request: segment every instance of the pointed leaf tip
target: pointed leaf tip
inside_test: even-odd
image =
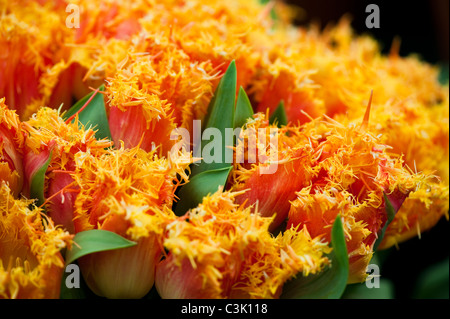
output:
[[[236,104],[236,107],[234,121],[234,128],[240,128],[246,123],[247,119],[252,118],[252,117],[254,113],[249,99],[245,91],[242,87],[240,87]]]
[[[235,64],[233,60],[217,86],[215,93],[209,104],[208,111],[202,126],[202,134],[207,129],[212,129],[210,133],[216,132],[221,143],[221,158],[218,160],[212,160],[208,162],[202,160],[199,164],[192,167],[191,177],[205,171],[218,169],[230,166],[232,164],[227,160],[230,158],[233,139],[229,134],[233,134],[235,111],[237,72]],[[201,156],[204,157],[203,151],[205,146],[211,143],[218,146],[218,141],[213,140],[211,141],[201,139]],[[217,135],[212,134],[212,139]]]
[[[214,170],[205,171],[195,176],[186,184],[180,189],[178,196],[180,199],[176,204],[174,211],[177,216],[181,216],[186,213],[189,209],[197,207],[197,205],[203,201],[203,197],[218,191],[219,187],[225,185],[232,167],[231,166]]]
[[[283,100],[281,100],[278,106],[271,116],[270,115],[269,122],[270,124],[274,124],[276,122],[278,127],[280,127],[284,125],[287,125],[287,121],[288,122]]]
[[[112,250],[135,246],[137,243],[129,240],[113,232],[99,229],[93,229],[91,230],[83,231],[76,234],[73,240],[76,244],[73,244],[71,249],[66,251],[66,266],[81,257],[96,252]]]
[[[104,97],[101,92],[105,92],[105,86],[101,85],[98,89],[88,94],[77,102],[66,112],[62,116],[65,121],[73,121],[77,113],[79,122],[84,125],[92,125],[96,131],[95,135],[97,139],[107,138],[112,141],[112,139],[105,107]]]

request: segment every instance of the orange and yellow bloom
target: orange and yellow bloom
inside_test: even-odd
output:
[[[78,191],[78,187],[70,174],[75,170],[75,153],[85,153],[99,155],[105,152],[104,148],[111,146],[111,142],[107,140],[97,140],[94,136],[94,129],[79,128],[78,120],[73,123],[65,123],[56,110],[42,107],[33,118],[23,123],[27,136],[24,149],[24,161],[25,179],[24,196],[30,196],[32,181],[35,173],[47,164],[43,189],[43,201],[40,205],[44,204],[48,214],[56,224],[64,226],[69,232],[74,233],[73,216],[74,205]]]
[[[285,282],[299,273],[307,275],[319,272],[330,262],[324,254],[330,250],[325,243],[321,241],[321,237],[311,238],[306,229],[301,230],[291,229],[276,238],[268,231],[272,218],[261,216],[250,209],[238,204],[234,200],[239,193],[224,192],[220,190],[210,196],[205,197],[200,205],[167,225],[163,244],[167,252],[164,259],[158,264],[156,271],[156,288],[162,298],[213,298],[278,298]]]
[[[57,298],[64,261],[59,250],[69,246],[71,236],[92,229],[109,230],[138,244],[132,247],[84,255],[78,261],[86,283],[95,294],[110,298],[142,298],[154,285],[162,298],[280,298],[285,283],[296,276],[318,274],[330,264],[331,227],[338,215],[342,220],[349,262],[349,283],[363,282],[377,243],[379,250],[395,246],[432,228],[444,216],[449,219],[449,87],[438,82],[438,69],[413,56],[401,57],[396,41],[387,55],[382,54],[378,42],[370,37],[355,35],[347,18],[324,30],[293,26],[291,9],[276,0],[263,5],[260,1],[141,0],[130,2],[116,0],[0,1],[0,183],[0,298]],[[204,197],[200,204],[182,216],[175,215],[179,187],[192,181],[189,166],[194,160],[191,153],[172,153],[176,140],[171,139],[174,129],[181,128],[193,133],[195,120],[205,121],[218,83],[232,60],[237,70],[236,89],[244,88],[255,114],[247,120],[233,149],[235,162],[224,188]],[[96,129],[76,116],[64,121],[64,112],[93,89],[102,97],[110,138],[96,139]],[[268,120],[282,101],[288,122],[283,125],[271,124]],[[67,4],[78,7],[80,25],[72,29],[67,25]],[[391,222],[386,210],[391,203],[396,215]],[[43,184],[36,186],[34,182],[43,173]]]
[[[30,209],[31,200],[15,199],[7,185],[2,182],[0,190],[0,299],[37,299],[46,298],[55,299],[59,298],[60,285],[64,269],[64,260],[60,251],[71,244],[71,235],[62,229],[55,227],[51,220],[46,218],[39,208]]]
[[[74,208],[74,225],[76,233],[92,229],[108,230],[133,241],[137,241],[137,246],[111,251],[94,253],[80,258],[79,262],[83,276],[91,289],[98,295],[113,298],[141,298],[153,288],[156,264],[162,251],[162,237],[165,227],[174,217],[171,209],[177,184],[181,182],[178,178],[187,178],[184,171],[191,162],[189,154],[181,154],[172,158],[159,158],[154,151],[148,153],[138,148],[122,149],[112,149],[100,156],[84,153],[77,153],[75,160],[76,171],[72,175],[79,189]]]
[[[237,202],[253,206],[263,216],[275,216],[272,230],[279,226],[287,219],[287,228],[294,226],[305,227],[313,237],[323,235],[329,243],[331,227],[337,215],[341,216],[347,237],[347,247],[350,264],[350,273],[349,282],[360,282],[366,278],[366,268],[371,259],[375,242],[388,219],[384,197],[384,192],[397,212],[410,192],[419,190],[420,183],[425,182],[432,183],[433,176],[414,174],[405,167],[402,160],[387,153],[389,146],[379,143],[379,139],[365,130],[364,125],[347,127],[328,118],[311,121],[301,126],[293,126],[278,130],[278,152],[274,157],[279,163],[276,173],[267,175],[260,174],[263,163],[236,165],[231,186],[233,190],[246,191],[236,197]],[[260,118],[247,122],[249,132],[255,122],[264,127]],[[434,221],[440,218],[438,213],[429,216]],[[385,240],[391,240],[389,231]],[[235,150],[242,151],[238,144]],[[247,155],[250,150],[243,148]],[[258,140],[257,145],[265,144]]]
[[[12,191],[16,198],[22,190],[24,182],[23,153],[25,135],[22,129],[22,125],[15,111],[9,110],[7,106],[4,103],[4,97],[0,101],[0,181],[4,181]]]

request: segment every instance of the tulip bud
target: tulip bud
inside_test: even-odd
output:
[[[167,154],[175,143],[170,138],[171,133],[175,126],[173,120],[168,114],[169,110],[168,105],[153,94],[148,94],[129,86],[117,79],[107,90],[111,93],[109,103],[110,107],[108,120],[112,138],[117,147],[124,143],[125,148],[132,148],[137,146],[146,151],[151,151],[160,146],[162,154]]]
[[[77,233],[92,229],[99,229],[111,231],[138,244],[132,247],[89,254],[79,259],[81,270],[88,285],[96,294],[109,298],[140,298],[149,292],[154,283],[155,270],[156,264],[160,257],[162,246],[162,238],[165,226],[173,220],[174,214],[171,209],[175,190],[180,175],[185,176],[184,171],[191,161],[189,154],[178,158],[158,158],[154,152],[148,153],[138,148],[122,149],[108,149],[105,154],[98,156],[80,153],[75,156],[75,171],[73,177],[79,189],[74,209],[74,226]]]
[[[304,275],[319,272],[328,261],[322,254],[329,251],[328,247],[318,239],[313,239],[303,230],[291,229],[275,238],[268,230],[272,218],[264,217],[241,205],[237,205],[234,200],[239,193],[225,192],[219,191],[203,198],[203,202],[183,216],[167,225],[163,245],[168,252],[163,260],[157,266],[155,283],[157,291],[162,298],[278,298],[285,282],[300,272]]]
[[[160,257],[161,249],[155,237],[151,236],[139,239],[136,246],[114,250],[94,253],[79,258],[78,261],[84,279],[92,291],[99,296],[115,299],[134,299],[141,298],[147,294],[153,286],[155,274],[155,266]]]

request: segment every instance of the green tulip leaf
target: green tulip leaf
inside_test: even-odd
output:
[[[254,113],[249,99],[245,91],[242,87],[240,87],[237,99],[235,112],[234,123],[234,128],[241,128],[246,123],[247,119],[252,118],[252,117]]]
[[[95,135],[97,139],[101,139],[105,138],[112,140],[107,116],[106,112],[104,99],[103,94],[99,93],[105,91],[104,84],[98,88],[99,91],[93,97],[94,91],[88,94],[76,103],[66,112],[62,116],[64,120],[68,120],[74,117],[74,115],[78,113],[79,122],[87,127],[92,126],[96,131]],[[89,103],[86,105],[84,104]]]
[[[177,216],[181,216],[190,209],[195,207],[203,201],[203,197],[216,192],[220,186],[224,186],[227,180],[232,167],[230,166],[224,168],[202,172],[192,178],[187,184],[182,187],[177,195],[180,199],[177,203],[174,211]]]
[[[192,166],[191,177],[206,171],[218,169],[230,166],[231,163],[226,159],[232,157],[233,136],[226,136],[233,133],[234,124],[235,104],[237,72],[235,62],[232,61],[219,83],[214,95],[209,105],[207,114],[204,121],[205,125],[201,127],[204,135],[205,130],[210,129],[214,130],[220,134],[221,144],[221,158],[216,161],[214,160],[208,163],[203,160],[199,163]],[[202,140],[201,148],[203,154],[193,154],[198,157],[204,154],[205,146],[209,143],[218,143],[214,140],[210,141]]]
[[[43,163],[41,167],[32,175],[30,185],[30,198],[37,199],[37,203],[36,201],[37,206],[41,206],[45,202],[44,193],[45,175],[50,162],[52,157],[52,152],[49,152],[49,154],[48,158],[45,163]]]
[[[392,204],[389,200],[385,193],[383,193],[383,195],[385,202],[385,207],[387,215],[387,220],[384,226],[381,230],[378,235],[378,237],[374,244],[373,249],[373,251],[376,251],[379,245],[382,241],[386,230],[389,225],[393,220],[395,218],[396,212]]]
[[[342,295],[347,285],[349,270],[349,264],[344,233],[342,222],[339,215],[334,220],[331,236],[331,243],[333,250],[328,256],[331,261],[331,265],[318,274],[310,275],[306,277],[299,276],[287,282],[284,286],[281,298],[292,299],[339,299]]]
[[[66,251],[66,266],[79,258],[86,255],[97,252],[125,248],[135,246],[137,243],[126,239],[115,233],[110,231],[95,229],[80,232],[75,235],[73,241],[76,242],[72,245],[71,249]]]
[[[287,125],[288,121],[287,120],[287,116],[285,111],[284,102],[282,101],[281,100],[278,106],[269,119],[269,123],[272,124],[277,123],[278,127],[280,127],[284,125]]]

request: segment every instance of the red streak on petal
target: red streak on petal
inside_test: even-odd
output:
[[[65,121],[66,124],[70,123],[76,116],[77,115],[84,110],[87,106],[92,100],[99,91],[98,89],[95,89],[93,94],[91,96],[81,108],[74,114]]]

